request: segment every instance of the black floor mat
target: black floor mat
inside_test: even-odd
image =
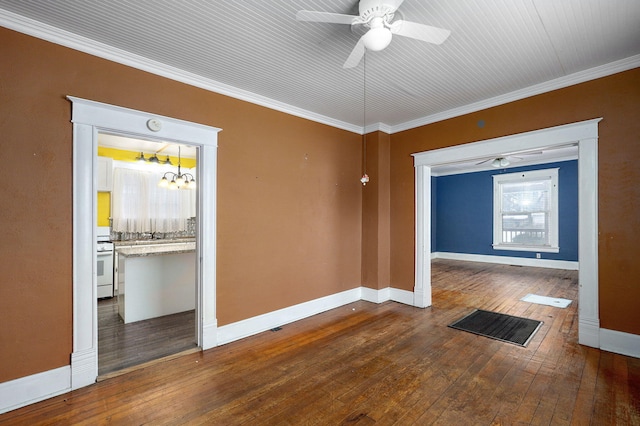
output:
[[[508,315],[495,312],[480,310],[476,310],[471,313],[449,325],[449,327],[469,332],[502,341],[518,345],[523,347],[527,345],[536,332],[544,322],[535,320]]]

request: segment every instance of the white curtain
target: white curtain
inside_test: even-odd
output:
[[[144,170],[116,167],[113,176],[112,210],[113,226],[113,232],[178,232],[187,230],[187,219],[196,215],[196,191],[187,189],[171,190],[157,186],[166,169]]]

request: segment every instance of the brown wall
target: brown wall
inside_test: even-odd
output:
[[[7,182],[0,185],[0,272],[0,382],[68,365],[72,348],[72,142],[71,107],[66,94],[222,128],[219,138],[217,319],[222,325],[359,286],[361,277],[361,245],[362,189],[359,182],[361,167],[361,136],[189,86],[4,29],[0,27],[0,135],[0,159]]]
[[[374,289],[382,289],[390,286],[390,262],[389,258],[390,242],[390,188],[389,184],[390,172],[390,135],[379,131],[366,135],[366,171],[370,178],[370,182],[363,188],[362,245],[362,285]]]
[[[489,109],[391,135],[391,281],[393,287],[412,290],[414,282],[414,173],[411,153],[467,143],[601,117],[599,125],[599,300],[601,327],[640,335],[640,317],[638,313],[640,297],[640,245],[640,134],[640,69],[629,71]],[[480,120],[484,121],[484,127],[477,126]]]

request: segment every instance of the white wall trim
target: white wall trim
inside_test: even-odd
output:
[[[527,98],[611,75],[640,67],[640,55],[636,55],[596,67],[571,74],[554,79],[522,89],[484,100],[403,123],[390,128],[392,134],[460,116]]]
[[[598,341],[599,332],[593,333],[593,329],[598,330],[599,324],[598,289],[598,169],[597,162],[598,118],[519,134],[413,154],[415,167],[416,215],[415,235],[416,269],[414,291],[417,299],[420,294],[431,294],[431,276],[426,272],[430,266],[431,250],[431,222],[429,214],[431,210],[431,189],[430,171],[432,166],[470,159],[498,155],[504,151],[532,150],[577,143],[579,154],[578,162],[579,186],[579,284],[579,343],[600,348]]]
[[[202,345],[202,350],[210,349],[218,345],[217,330],[218,330],[217,321],[218,320],[214,319],[208,322],[204,321],[202,327],[203,327],[202,336],[203,334]]]
[[[640,358],[640,335],[633,334],[607,329],[600,329],[600,348],[603,350],[633,357]]]
[[[98,133],[105,132],[151,140],[161,140],[198,146],[198,234],[196,247],[197,291],[196,315],[198,346],[203,347],[205,340],[208,345],[217,342],[210,324],[216,324],[216,201],[217,151],[217,135],[220,129],[172,118],[68,96],[72,104],[73,142],[73,351],[71,355],[70,383],[73,390],[94,383],[98,373],[98,350],[96,276],[96,214],[97,183],[96,174]],[[151,118],[161,121],[161,129],[153,131],[146,125]]]
[[[69,391],[71,387],[70,378],[70,367],[66,366],[13,380],[6,382],[0,383],[0,414],[34,403],[38,402],[63,393]]]
[[[519,257],[501,256],[483,255],[462,253],[440,252],[434,252],[430,255],[432,259],[445,259],[466,261],[521,266],[526,266],[568,270],[579,270],[579,263],[575,261],[571,261],[544,259],[526,258]]]
[[[219,345],[225,344],[306,318],[356,301],[360,300],[362,292],[360,287],[298,304],[219,327],[217,335]]]
[[[363,125],[356,125],[342,121],[306,110],[210,79],[122,50],[34,20],[5,10],[0,9],[0,25],[13,30],[88,54],[138,69],[176,81],[241,100],[306,119],[359,134],[363,133]]]
[[[385,288],[376,290],[377,289],[373,289],[366,287],[361,287],[361,298],[362,300],[374,303],[382,303],[386,301],[391,300],[391,296],[390,287]]]
[[[411,306],[422,307],[415,304],[416,295],[413,292],[401,289],[394,288],[390,288],[390,300]]]
[[[598,348],[600,347],[599,319],[583,318],[579,318],[578,323],[578,335],[579,343],[588,346]],[[578,308],[580,311],[580,301],[578,304]]]
[[[361,300],[379,304],[390,300],[412,306],[414,305],[414,296],[412,292],[389,287],[377,290],[366,287],[360,287],[305,302],[219,327],[217,335],[219,345],[225,344],[303,319],[333,309]]]
[[[512,92],[392,126],[384,123],[370,124],[364,128],[360,125],[349,123],[309,111],[213,80],[202,77],[113,47],[2,9],[0,9],[0,25],[7,28],[66,47],[200,88],[313,121],[359,134],[378,130],[390,134],[403,131],[474,112],[603,77],[617,73],[640,67],[640,55],[634,56],[568,75]]]

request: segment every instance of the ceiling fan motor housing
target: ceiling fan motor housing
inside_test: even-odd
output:
[[[389,27],[396,11],[401,2],[385,0],[361,0],[359,4],[359,19],[354,20],[353,26],[363,24],[373,28],[372,22],[376,22],[374,26],[379,26],[380,21],[385,27]],[[376,20],[376,18],[381,18],[381,21]]]

